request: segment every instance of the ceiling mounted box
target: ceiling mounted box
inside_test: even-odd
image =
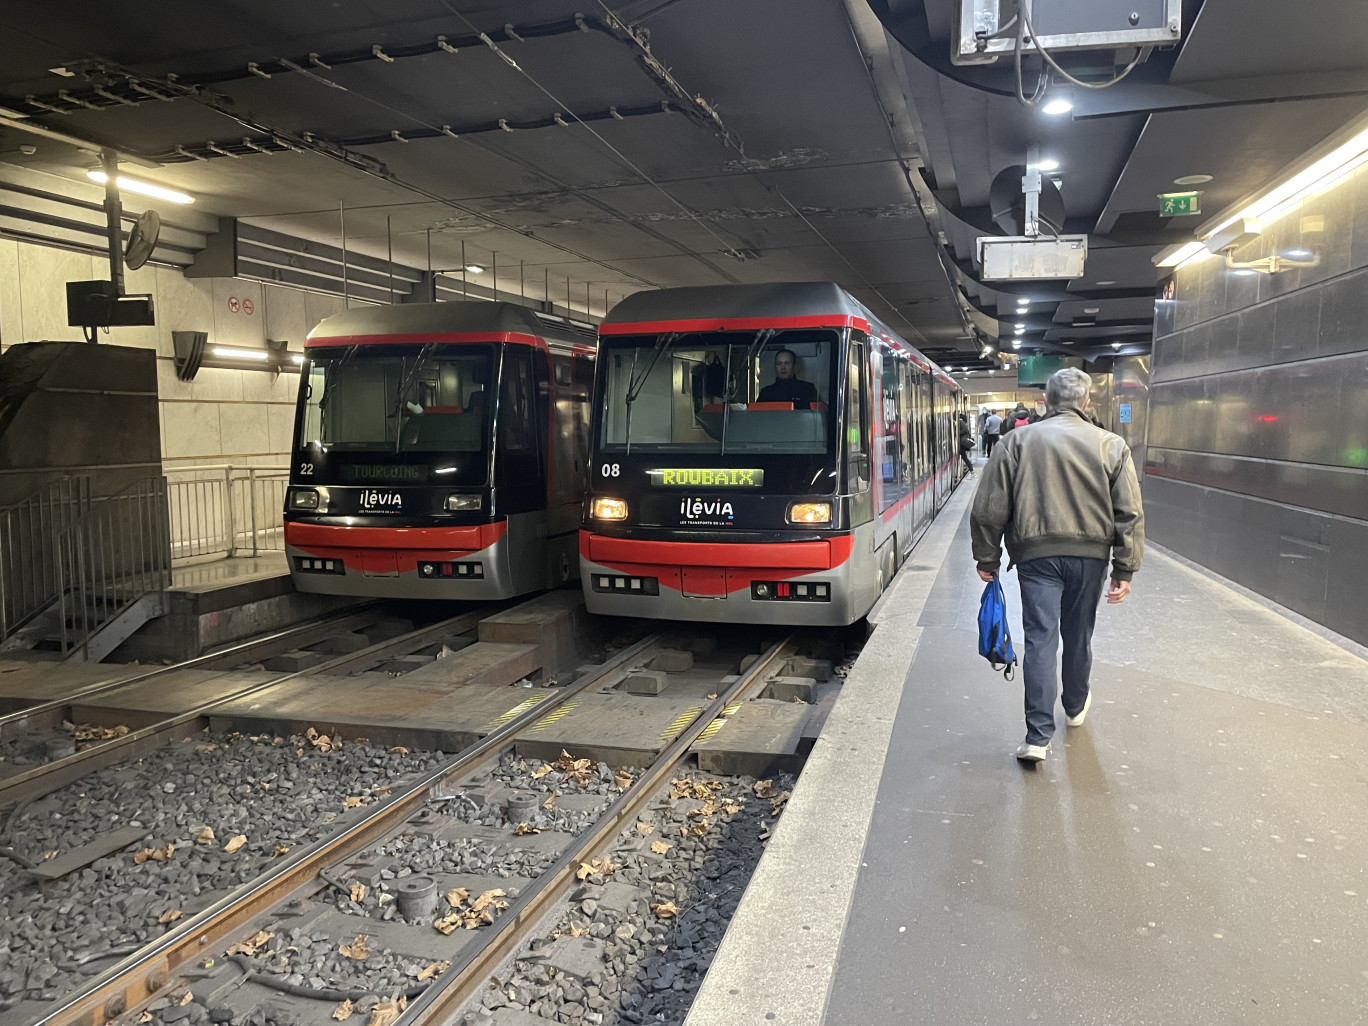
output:
[[[1031,21],[1046,51],[1172,46],[1181,40],[1181,0],[1031,0]],[[1018,0],[959,0],[959,13],[951,55],[954,64],[989,64],[1014,52],[1016,32],[1013,22],[1018,12]],[[1035,45],[1024,41],[1023,52],[1034,52]]]
[[[1087,252],[1087,235],[1065,235],[1048,237],[981,237],[977,239],[977,254],[982,267],[982,280],[1031,280],[1080,278],[1084,275]]]

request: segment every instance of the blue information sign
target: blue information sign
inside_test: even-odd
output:
[[[1121,403],[1119,406],[1119,423],[1132,423],[1132,403]]]

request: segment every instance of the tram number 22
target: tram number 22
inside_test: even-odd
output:
[[[601,465],[601,476],[608,478],[616,478],[620,476],[620,464],[614,463],[606,463]]]
[[[299,463],[298,472],[299,476],[313,476],[315,468],[313,463]]]

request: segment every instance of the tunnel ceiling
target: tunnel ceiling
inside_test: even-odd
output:
[[[1232,201],[1368,106],[1360,64],[1363,34],[1358,0],[1307,0],[1293,21],[1274,0],[1187,0],[1183,47],[1153,55],[1122,85],[1081,98],[1063,120],[1024,110],[1003,90],[1003,69],[948,67],[950,0],[647,0],[611,8],[601,3],[440,0],[335,0],[327,5],[238,0],[232,3],[10,5],[0,18],[6,60],[0,71],[0,160],[81,182],[94,161],[87,151],[17,129],[16,123],[119,149],[124,173],[191,192],[199,209],[322,243],[346,242],[350,250],[437,270],[478,263],[503,291],[565,299],[592,318],[633,290],[675,285],[827,279],[841,283],[899,332],[946,363],[976,364],[979,334],[994,338],[1022,292],[1033,298],[1022,352],[1110,352],[1114,338],[1143,349],[1149,340],[1154,252],[1193,226],[1157,218],[1154,197],[1181,174],[1212,173],[1205,209]],[[1093,235],[1087,278],[999,289],[976,280],[972,239],[990,229],[987,184],[1035,141],[1059,161],[1069,229]],[[1313,31],[1335,43],[1268,50],[1269,30],[1309,39]]]

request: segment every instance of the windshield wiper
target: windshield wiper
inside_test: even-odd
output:
[[[640,346],[634,350],[633,371],[625,398],[626,408],[625,434],[626,454],[630,454],[632,405],[639,396],[661,355],[668,346],[681,337],[681,332],[662,333],[656,340],[650,361],[639,380],[636,373],[636,366],[640,352]]]
[[[328,362],[325,368],[324,379],[324,391],[319,400],[320,420],[320,436],[324,439],[328,438],[328,410],[332,396],[332,389],[339,383],[341,371],[358,351],[359,346],[351,346],[345,351],[340,359]]]
[[[413,386],[419,372],[425,367],[436,348],[435,343],[427,343],[416,357],[413,367],[401,382],[394,414],[396,426],[395,455],[399,454],[401,450],[403,431],[402,417],[409,393]]]

